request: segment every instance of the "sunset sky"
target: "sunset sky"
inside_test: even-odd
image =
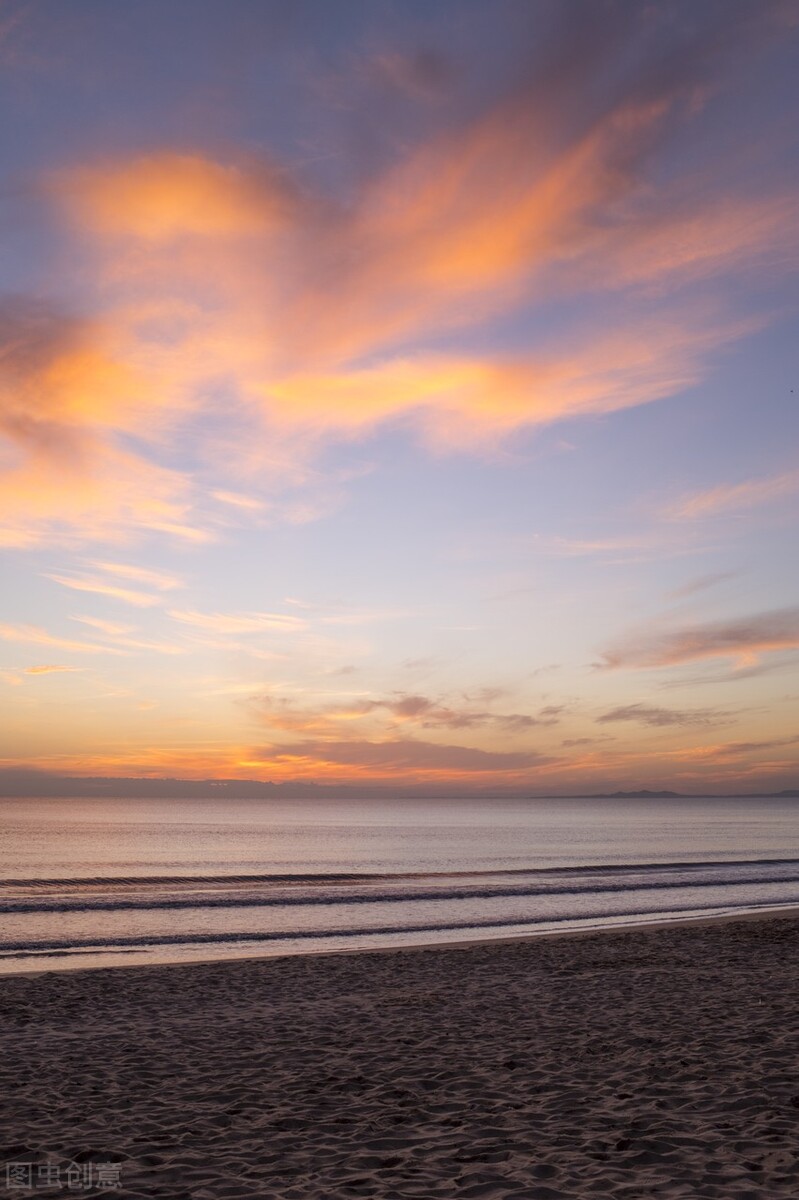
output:
[[[560,0],[317,0],[5,0],[0,4],[1,174],[0,422],[2,767],[77,775],[228,778],[535,793],[651,788],[747,792],[799,786],[799,645],[797,344],[799,4],[791,0]]]

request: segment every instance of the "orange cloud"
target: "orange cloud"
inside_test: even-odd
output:
[[[259,510],[264,507],[263,502],[252,497],[239,493],[223,490],[214,490],[211,494],[213,498],[224,504],[237,508],[248,510]]]
[[[178,536],[191,536],[189,484],[178,472],[162,467],[123,443],[131,433],[150,441],[163,430],[158,412],[176,420],[182,398],[173,387],[154,386],[153,372],[161,363],[146,364],[146,355],[135,351],[124,328],[113,314],[93,321],[76,321],[42,304],[0,305],[0,440],[0,512],[7,531],[5,542],[23,545],[76,531],[85,537],[115,537],[137,528],[161,528]]]
[[[184,586],[184,581],[176,576],[165,572],[130,564],[114,562],[95,561],[91,564],[102,572],[144,584],[163,591],[173,590]]]
[[[552,115],[536,110],[525,96],[499,105],[462,133],[424,145],[367,187],[359,208],[321,247],[323,257],[347,261],[347,270],[336,274],[338,303],[332,306],[324,292],[302,296],[290,318],[312,351],[338,360],[372,352],[432,324],[447,328],[476,319],[473,305],[459,309],[456,302],[479,296],[479,316],[515,298],[522,283],[554,264],[574,258],[592,242],[592,213],[631,187],[632,178],[610,165],[628,155],[634,157],[643,131],[663,117],[663,104],[623,105],[574,142],[555,147],[548,123]],[[349,246],[357,248],[357,257],[348,256]]]
[[[515,428],[535,426],[585,414],[617,411],[669,395],[695,382],[700,375],[703,353],[741,332],[740,327],[723,329],[697,321],[631,328],[626,334],[609,337],[547,357],[510,359],[424,358],[397,360],[351,372],[319,376],[297,375],[263,389],[272,419],[277,424],[304,427],[313,440],[326,432],[352,433],[370,429],[386,421],[411,413],[434,444],[452,448],[483,444],[486,434],[500,435]]]
[[[240,614],[206,613],[184,610],[169,610],[169,615],[175,620],[197,628],[223,634],[230,634],[269,631],[294,632],[305,629],[307,624],[304,620],[290,615],[271,613],[248,613]]]
[[[238,764],[246,749],[234,745],[221,747],[203,741],[195,743],[171,743],[159,746],[121,746],[111,750],[87,748],[82,754],[43,753],[34,759],[8,757],[0,759],[0,770],[28,769],[63,773],[68,776],[118,778],[137,777],[147,779],[167,775],[188,780],[242,777]]]
[[[115,599],[137,606],[147,607],[159,604],[162,600],[159,596],[119,586],[101,579],[92,577],[72,577],[49,573],[45,577],[63,586],[75,590],[97,594]]]
[[[166,642],[129,636],[137,630],[135,626],[121,624],[98,618],[81,616],[74,616],[69,618],[98,630],[105,641],[125,650],[142,650],[173,655],[185,653],[186,647],[171,641]]]
[[[48,664],[44,665],[24,668],[24,673],[30,675],[43,675],[52,673],[73,672],[80,671],[84,668],[54,664]]]
[[[666,189],[659,183],[657,205],[643,182],[652,152],[679,115],[679,88],[671,95],[630,97],[566,134],[548,96],[533,104],[528,94],[502,101],[468,127],[421,144],[369,184],[351,210],[310,231],[317,268],[308,287],[289,302],[283,345],[293,346],[295,359],[340,363],[392,353],[392,346],[475,324],[520,302],[601,291],[669,289],[696,278],[748,267],[788,269],[799,257],[794,193],[715,197],[704,177]],[[331,303],[329,280],[336,279],[336,303]]]
[[[187,237],[210,238],[240,238],[271,233],[285,225],[287,201],[285,184],[280,184],[277,175],[260,166],[250,170],[214,162],[201,156],[166,153],[90,170],[72,172],[58,180],[60,193],[68,198],[75,221],[109,237],[133,237],[156,243]]]
[[[70,619],[97,629],[107,635],[123,635],[134,631],[135,626],[121,624],[94,617],[78,616],[73,616]]]
[[[0,626],[0,637],[6,640],[17,642],[33,643],[50,646],[66,650],[78,652],[117,654],[124,652],[111,646],[62,638],[51,634],[37,626],[29,625],[15,625],[3,623]]]
[[[60,545],[96,540],[123,542],[145,531],[159,531],[178,540],[207,541],[210,535],[189,524],[185,482],[174,473],[108,447],[91,447],[90,461],[78,458],[74,463],[51,464],[45,455],[32,457],[24,466],[8,471],[0,477],[0,516],[5,524],[0,544],[23,547],[54,541]]]
[[[67,217],[68,254],[82,263],[82,306],[94,315],[79,320],[29,304],[0,313],[0,426],[9,450],[0,463],[0,506],[6,544],[24,547],[48,538],[128,538],[147,530],[202,543],[223,519],[198,517],[196,474],[203,472],[202,495],[245,513],[263,503],[252,491],[277,491],[330,439],[368,435],[382,424],[412,423],[436,449],[475,449],[514,430],[637,405],[674,393],[702,378],[713,350],[754,325],[697,312],[670,291],[689,280],[752,266],[787,266],[796,248],[795,195],[776,189],[714,195],[705,177],[651,187],[650,162],[675,124],[685,120],[708,60],[698,52],[630,75],[624,87],[582,113],[571,89],[552,75],[488,106],[472,120],[410,144],[342,201],[296,185],[289,172],[263,160],[222,161],[180,149],[64,170],[46,181],[50,197]],[[558,340],[537,334],[536,310],[545,302],[623,291],[631,311],[642,292],[657,298],[648,318],[625,318],[623,333],[601,335],[609,319],[600,313],[589,336],[573,324]],[[524,351],[453,349],[453,335],[524,304]],[[601,54],[563,45],[564,76],[594,86],[620,44],[596,29]],[[273,513],[287,520],[314,519],[328,504],[298,501]],[[181,470],[163,466],[168,449],[180,450]],[[718,36],[703,26],[697,48]],[[225,420],[206,420],[211,408]]]

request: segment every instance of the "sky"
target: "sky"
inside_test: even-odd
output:
[[[0,781],[28,772],[75,776],[266,780],[452,792],[564,794],[599,790],[768,791],[799,786],[799,645],[797,344],[799,3],[794,0],[437,0],[179,0],[110,4],[105,0],[0,1],[0,287]]]

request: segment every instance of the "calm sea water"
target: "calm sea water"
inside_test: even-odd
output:
[[[144,800],[87,798],[0,800],[0,972],[313,952],[493,937],[750,911],[799,903],[799,800],[721,798],[694,800],[406,800],[388,801]]]

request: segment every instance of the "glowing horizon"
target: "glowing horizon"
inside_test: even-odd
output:
[[[396,11],[358,2],[265,6],[209,1],[112,7],[95,0],[68,7],[46,1],[12,4],[0,29],[1,85],[13,132],[4,151],[5,292],[0,302],[0,545],[6,582],[0,618],[1,773],[31,769],[73,775],[209,778],[552,792],[639,789],[774,791],[799,785],[796,668],[799,663],[795,351],[799,179],[791,121],[799,16],[792,3],[537,4],[409,3]]]

